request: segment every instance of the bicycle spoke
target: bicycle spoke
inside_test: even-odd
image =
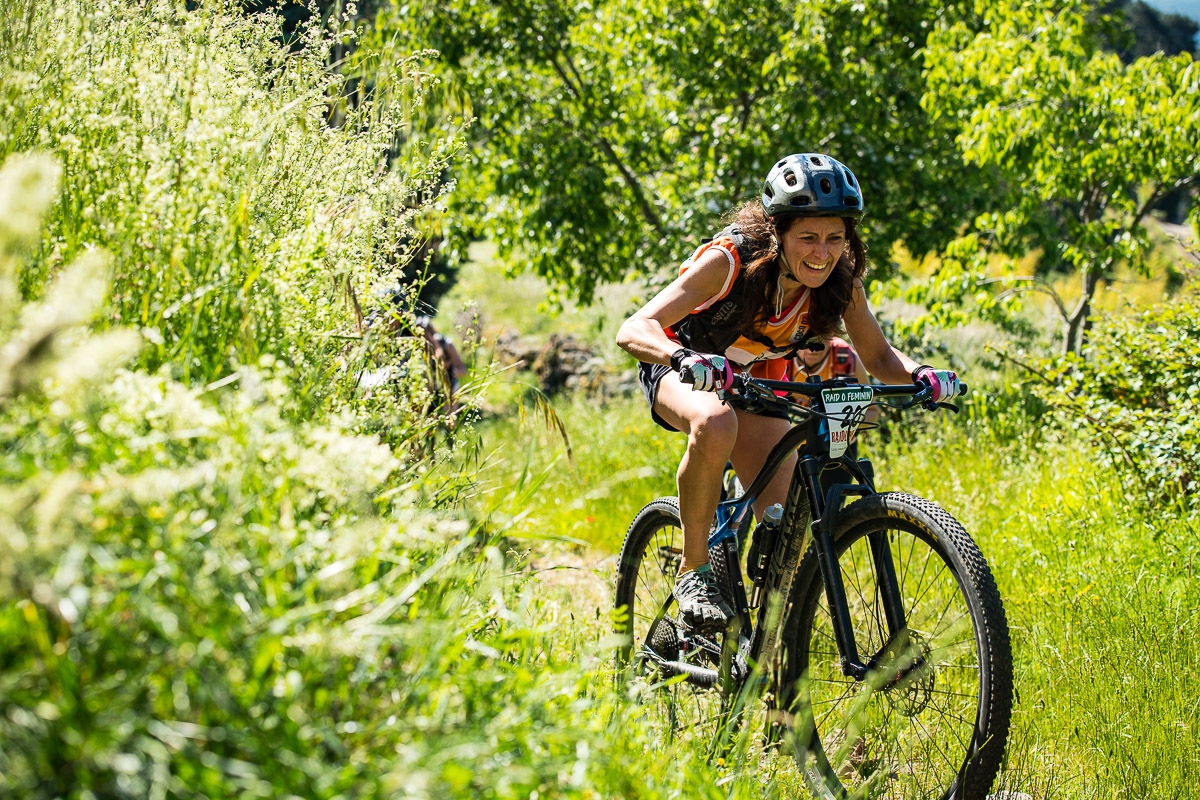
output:
[[[922,741],[932,743],[942,757],[944,763],[951,766],[957,767],[953,760],[937,742],[936,738],[929,731],[927,727],[918,719],[915,717],[916,725],[920,727],[925,736]],[[966,745],[956,733],[952,729],[951,732],[965,751]]]
[[[957,787],[953,796],[982,796],[997,768],[1008,724],[1008,706],[995,718],[996,695],[985,697],[986,681],[996,678],[996,653],[1007,659],[1007,637],[998,652],[995,629],[978,609],[990,613],[999,604],[985,564],[959,526],[943,512],[921,499],[893,493],[862,501],[834,534],[835,556],[844,590],[846,619],[862,661],[879,666],[859,681],[843,673],[835,628],[815,554],[805,555],[792,597],[795,619],[786,623],[778,659],[768,666],[775,685],[763,694],[773,710],[757,717],[762,737],[759,778],[784,773],[784,741],[800,771],[792,774],[819,796],[869,797],[878,800],[942,799]],[[712,637],[711,645],[685,633],[669,615],[682,530],[675,523],[644,530],[635,574],[627,574],[620,598],[635,596],[630,612],[636,644],[707,669],[717,669],[723,636]],[[649,717],[683,746],[698,746],[715,757],[720,742],[755,718],[752,705],[659,671],[649,653],[642,665],[651,685]],[[883,585],[872,542],[885,536],[906,624],[902,631],[890,631],[884,597],[894,590]],[[978,742],[998,741],[1000,746],[980,751]],[[1008,693],[1006,673],[1000,673],[1000,691]],[[971,574],[956,572],[965,558]],[[980,588],[979,569],[989,584]],[[1006,638],[1001,608],[999,631]],[[970,777],[959,778],[969,763]],[[742,710],[731,716],[731,704]]]
[[[696,666],[714,668],[717,656],[700,647],[686,654],[676,650],[682,629],[670,613],[674,608],[673,588],[681,552],[682,534],[675,502],[664,500],[653,503],[644,510],[645,518],[634,523],[627,538],[626,547],[635,541],[637,552],[625,556],[630,574],[619,590],[618,604],[628,605],[634,653],[646,653],[634,659],[634,668],[644,682],[640,696],[654,725],[661,727],[664,742],[693,740],[704,749],[710,747],[721,717],[720,690],[701,689],[680,675],[661,672],[658,659],[672,661],[680,657]],[[721,648],[721,637],[712,637],[712,647]]]
[[[975,624],[960,585],[944,555],[928,539],[895,527],[891,521],[879,530],[888,540],[911,643],[869,681],[876,690],[841,674],[840,659],[823,590],[817,588],[805,653],[808,681],[808,697],[819,750],[825,753],[830,786],[842,785],[847,794],[884,798],[939,798],[954,784],[971,751],[980,699]],[[839,556],[852,628],[862,657],[882,654],[890,639],[883,600],[884,594],[867,531],[860,531]],[[913,668],[899,679],[888,679],[889,664]]]
[[[914,597],[910,608],[915,608],[925,595],[929,588],[922,590]],[[927,558],[925,564],[922,569],[922,573],[917,583],[918,588],[924,584],[924,578],[928,569],[929,561],[933,559]],[[929,587],[935,586],[935,580],[937,576],[935,575],[933,580],[932,578],[929,584]]]

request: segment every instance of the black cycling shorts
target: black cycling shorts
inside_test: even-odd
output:
[[[678,380],[670,365],[651,364],[639,361],[638,366],[639,382],[650,408],[652,419],[661,427],[669,431],[678,432],[678,429],[663,420],[654,410],[654,405],[657,395],[659,382],[665,378],[673,380]],[[761,416],[783,419],[787,419],[787,415],[781,411],[771,409],[761,413]]]

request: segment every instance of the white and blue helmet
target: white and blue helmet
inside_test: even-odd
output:
[[[833,216],[859,218],[863,215],[863,200],[859,183],[851,171],[843,164],[827,155],[818,153],[791,154],[775,163],[766,178],[763,190],[762,203],[766,215],[771,218],[779,216]]]

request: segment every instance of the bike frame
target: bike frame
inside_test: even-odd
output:
[[[770,452],[761,470],[739,498],[720,502],[717,511],[717,524],[708,541],[709,549],[721,548],[734,597],[730,598],[743,625],[737,635],[744,653],[754,634],[738,552],[737,531],[754,503],[793,452],[799,453],[779,530],[768,554],[768,564],[774,563],[787,543],[783,532],[802,535],[811,521],[814,549],[817,556],[844,674],[861,681],[882,662],[884,654],[907,640],[907,624],[890,547],[884,533],[870,534],[870,544],[889,635],[882,649],[864,659],[860,656],[850,617],[846,592],[832,539],[845,496],[876,494],[868,461],[857,461],[845,455],[835,458],[829,457],[829,426],[820,393],[822,389],[856,387],[861,385],[843,380],[802,383],[743,378],[739,395],[726,393],[724,399],[733,407],[753,412],[770,408],[784,411],[790,420],[800,418]],[[910,396],[913,400],[902,409],[928,401],[928,389],[918,384],[895,386],[870,386],[874,396]],[[834,465],[844,467],[858,482],[833,484],[822,491],[821,473]],[[776,390],[813,397],[811,408],[775,394]],[[756,576],[754,594],[759,595],[770,569]],[[765,602],[758,616],[758,625],[767,625]],[[922,666],[920,658],[902,673],[906,674]],[[791,585],[790,575],[784,585]]]

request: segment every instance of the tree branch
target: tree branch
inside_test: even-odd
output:
[[[529,18],[530,28],[540,39],[547,49],[550,63],[564,85],[577,102],[586,107],[593,105],[589,97],[585,96],[586,85],[562,42],[556,37],[552,37],[541,30]],[[591,136],[603,151],[607,159],[620,173],[644,220],[660,235],[664,234],[663,226],[658,214],[648,200],[635,174],[621,159],[612,143],[598,130],[591,130]],[[511,0],[500,0],[516,18],[521,18]],[[574,81],[567,75],[567,69],[575,77]]]
[[[978,281],[978,285],[986,285],[994,283],[1014,281],[1015,282],[1026,282],[1034,285],[1026,287],[1013,287],[1002,292],[996,297],[999,299],[1023,291],[1039,291],[1047,294],[1052,298],[1060,313],[1061,317],[1065,323],[1068,318],[1068,312],[1060,296],[1049,282],[1037,276],[1013,276],[1007,277],[990,278]]]
[[[624,163],[609,140],[598,131],[591,131],[594,139],[604,152],[608,160],[620,173],[627,187],[631,192],[644,220],[659,234],[663,233],[662,223],[656,212],[647,200],[644,192],[633,172]],[[574,88],[558,60],[557,54],[561,54],[574,75],[579,75],[568,55],[559,48],[555,47],[556,52],[551,59],[551,64],[572,93],[581,103],[587,103],[580,92]]]
[[[1149,210],[1152,204],[1166,194],[1170,190],[1164,191],[1164,183],[1159,183],[1137,211],[1129,227],[1130,231],[1136,228],[1140,225],[1142,219]]]
[[[1043,372],[1025,363],[990,345],[986,345],[985,350],[992,353],[1009,362],[1035,375],[1043,382],[1050,385],[1056,385],[1056,381],[1049,377]]]
[[[750,121],[753,104],[756,98],[753,94],[741,89],[738,94],[738,98],[741,104],[741,110],[739,122],[739,126],[742,132],[746,131]]]
[[[1180,179],[1174,182],[1169,187],[1160,182],[1136,213],[1130,227],[1131,229],[1139,225],[1143,217],[1149,212],[1151,205],[1169,193],[1182,189],[1188,188],[1200,182],[1200,172]]]

